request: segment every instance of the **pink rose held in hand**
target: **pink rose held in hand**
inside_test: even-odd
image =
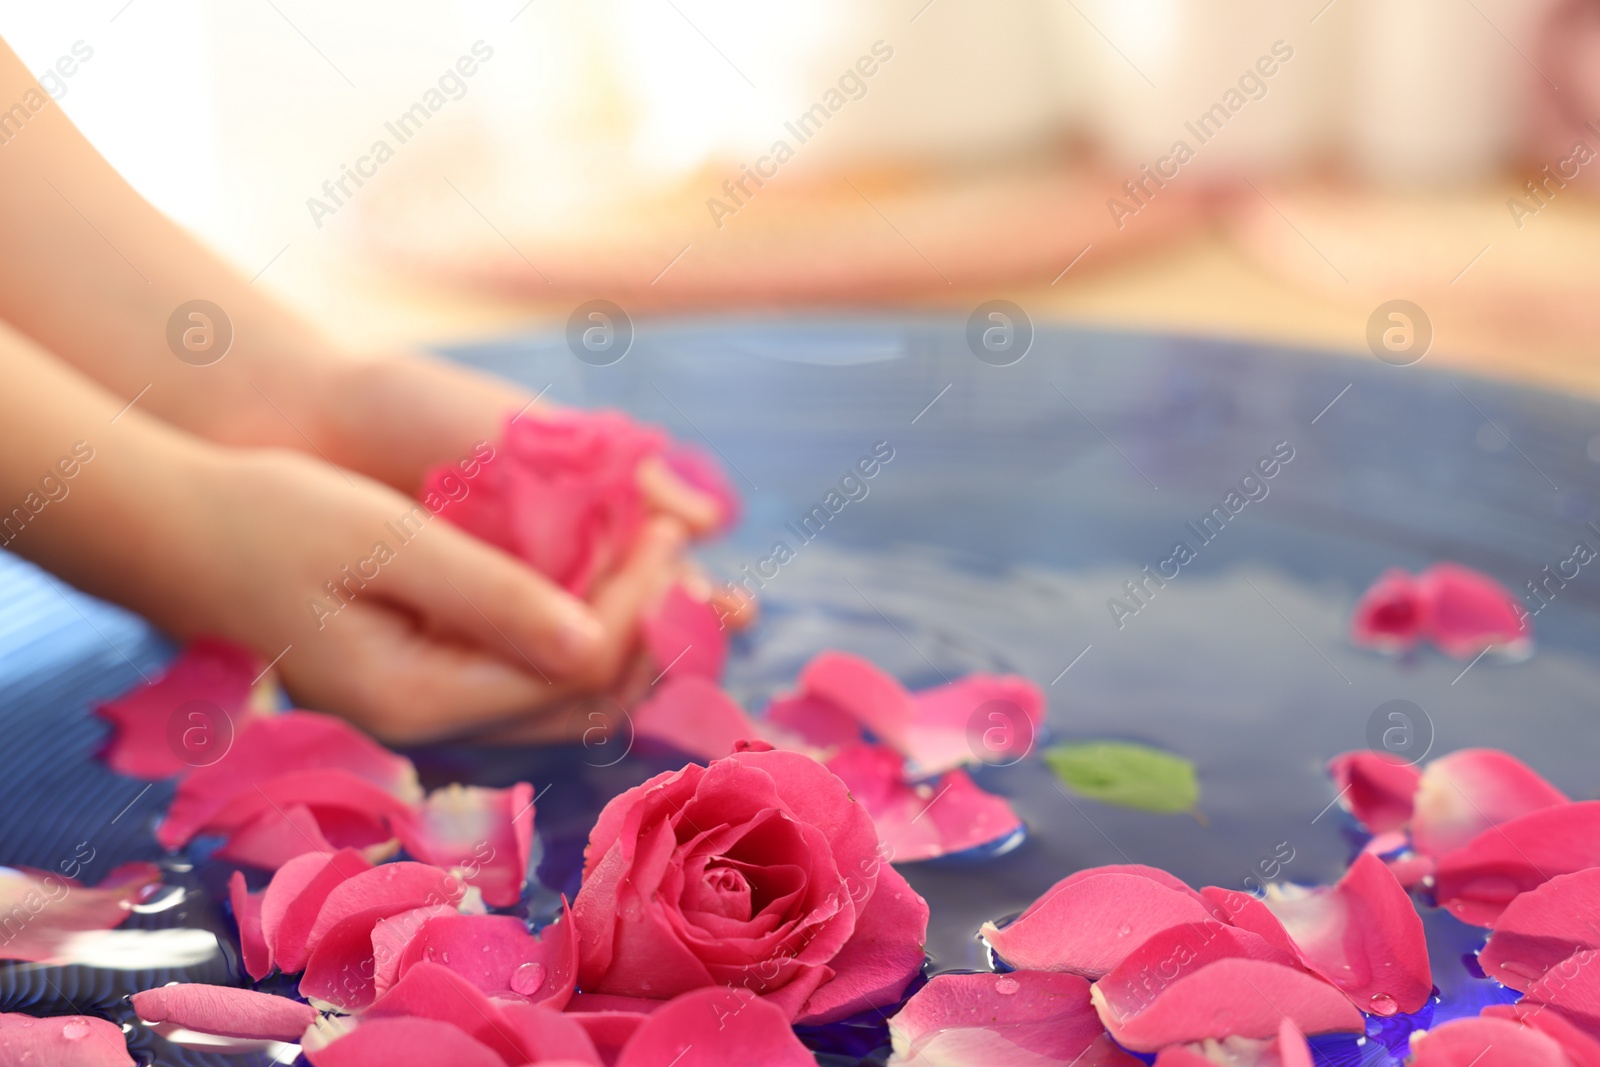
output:
[[[573,910],[579,941],[579,986],[586,993],[664,1000],[698,987],[721,985],[750,990],[801,1023],[829,1022],[896,1001],[923,964],[928,905],[888,863],[871,820],[837,777],[807,755],[780,751],[744,751],[704,767],[694,765],[658,776],[612,800],[601,814],[587,846],[584,879]]]

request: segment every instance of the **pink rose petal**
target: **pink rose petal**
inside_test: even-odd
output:
[[[59,1016],[41,1019],[20,1013],[0,1013],[0,1063],[46,1067],[135,1067],[135,1062],[127,1050],[123,1033],[118,1026],[104,1019],[81,1015]]]
[[[1514,898],[1493,923],[1493,932],[1477,957],[1484,971],[1507,986],[1524,992],[1552,967],[1582,950],[1600,948],[1600,866],[1559,876]]]
[[[496,1052],[506,1064],[514,1065],[546,1059],[566,1059],[594,1065],[600,1061],[582,1027],[576,1021],[541,1006],[490,1000],[470,982],[441,965],[424,961],[409,969],[389,991],[370,1006],[363,1019],[419,1017],[450,1024]]]
[[[1271,1041],[1236,1037],[1194,1044],[1169,1046],[1157,1056],[1154,1067],[1314,1067],[1312,1055],[1304,1037],[1286,1017],[1280,1023],[1278,1035]]]
[[[923,941],[930,914],[928,903],[886,862],[877,867],[875,888],[860,910],[852,936],[828,964],[836,975],[812,992],[796,1022],[822,1025],[898,999],[912,979],[921,972],[925,959]]]
[[[221,861],[275,870],[294,857],[307,853],[328,853],[336,850],[324,835],[315,813],[304,804],[287,804],[269,810],[265,810],[231,831],[225,843],[215,854]],[[362,851],[370,855],[383,849],[368,848]]]
[[[1393,650],[1410,648],[1420,639],[1426,624],[1426,605],[1418,581],[1406,571],[1392,569],[1385,572],[1358,600],[1351,620],[1351,636],[1355,644]]]
[[[58,873],[0,867],[0,949],[0,959],[46,962],[57,960],[67,962],[69,943],[74,934],[113,929],[125,921],[133,905],[145,899],[161,882],[161,871],[150,863],[129,863],[112,870],[97,887],[89,888]]]
[[[1413,1057],[1408,1061],[1411,1067],[1569,1067],[1571,1063],[1555,1040],[1537,1030],[1503,1018],[1484,1017],[1456,1019],[1430,1031],[1412,1036]]]
[[[691,674],[664,678],[645,701],[632,712],[633,727],[638,737],[656,740],[690,756],[707,760],[728,756],[738,741],[761,736],[757,724],[712,680]]]
[[[1586,949],[1578,952],[1551,967],[1525,991],[1524,1003],[1543,1005],[1559,1010],[1562,1015],[1592,1036],[1600,1037],[1600,950]]]
[[[931,775],[976,761],[994,763],[1015,762],[1030,752],[1044,720],[1045,698],[1038,686],[1023,677],[1008,675],[971,674],[958,681],[913,693],[914,717],[904,730],[904,752],[917,776]]]
[[[305,1058],[315,1067],[460,1067],[507,1067],[507,1061],[491,1048],[450,1023],[427,1018],[389,1017],[385,1018],[364,1018],[355,1022],[349,1032],[326,1044],[307,1041],[304,1047]]]
[[[1600,865],[1600,801],[1583,801],[1541,809],[1481,832],[1463,846],[1441,857],[1435,874],[1434,892],[1439,904],[1463,921],[1482,926],[1492,925],[1512,899],[1554,877]]]
[[[309,937],[320,910],[333,889],[346,880],[374,868],[357,851],[346,849],[331,853],[310,853],[288,860],[274,875],[262,895],[260,918],[263,938],[269,947],[271,959],[286,973],[294,973],[302,969],[310,950]]]
[[[1006,799],[981,791],[964,771],[954,770],[929,783],[912,786],[904,781],[904,761],[897,753],[880,745],[854,744],[827,761],[828,768],[840,777],[873,819],[874,825],[895,862],[914,862],[974,848],[1010,836],[1023,825]]]
[[[1361,1010],[1381,1015],[1418,1011],[1429,999],[1433,985],[1422,921],[1405,890],[1381,861],[1369,854],[1361,854],[1335,887],[1306,890],[1298,887],[1269,887],[1265,904],[1282,923],[1308,967],[1344,991]]]
[[[1410,822],[1413,810],[1413,800],[1421,773],[1416,767],[1381,753],[1363,750],[1345,753],[1329,762],[1329,771],[1339,792],[1341,805],[1371,832],[1377,834],[1402,828]]]
[[[980,933],[1001,959],[1016,969],[1064,971],[1095,979],[1110,971],[1154,933],[1184,923],[1203,923],[1213,915],[1194,891],[1181,892],[1139,873],[1081,873],[1058,883],[1010,925],[1002,929],[985,922]]]
[[[899,1067],[1131,1067],[1141,1062],[1112,1044],[1090,1002],[1089,982],[1079,976],[1055,972],[1019,971],[1008,974],[947,974],[934,977],[889,1021],[894,1053],[892,1062]]]
[[[264,892],[249,893],[242,871],[235,871],[229,880],[229,897],[239,932],[242,955],[246,970],[252,978],[258,981],[270,974],[273,968],[272,954],[263,931],[261,913]]]
[[[1537,1004],[1520,1003],[1512,1005],[1493,1005],[1484,1009],[1481,1016],[1508,1019],[1539,1031],[1556,1041],[1575,1067],[1600,1067],[1600,1039],[1571,1022],[1556,1009]]]
[[[1154,1052],[1166,1046],[1235,1036],[1260,1039],[1276,1036],[1283,1018],[1291,1020],[1301,1033],[1316,1034],[1339,1031],[1360,1032],[1365,1028],[1362,1016],[1343,993],[1320,979],[1284,965],[1258,960],[1234,958],[1220,960],[1180,976],[1163,990],[1146,1009],[1120,1018],[1108,1009],[1098,987],[1091,994],[1102,1021],[1119,1044],[1136,1051]]]
[[[862,726],[851,713],[822,697],[801,692],[774,698],[767,706],[762,722],[774,735],[792,740],[786,747],[802,750],[810,748],[821,758],[841,748],[859,743],[863,740]]]
[[[419,908],[456,904],[464,893],[464,885],[454,876],[426,864],[401,862],[386,864],[342,881],[330,891],[307,937],[308,956],[299,989],[301,995],[353,1012],[366,1006],[375,998],[376,964],[372,930],[380,920]]]
[[[1244,929],[1237,929],[1214,919],[1197,923],[1185,923],[1154,933],[1125,957],[1119,964],[1095,983],[1103,1010],[1118,1018],[1127,1018],[1146,1010],[1176,979],[1220,960],[1234,958],[1264,960],[1300,970],[1300,963],[1294,953]]]
[[[1417,579],[1419,590],[1427,607],[1425,632],[1446,654],[1459,658],[1472,658],[1488,647],[1526,644],[1532,635],[1525,623],[1526,613],[1508,590],[1488,575],[1454,563],[1439,563],[1425,570]]]
[[[231,839],[218,853],[221,858],[273,869],[297,855],[347,847],[357,848],[376,859],[392,853],[395,835],[392,827],[410,816],[411,807],[382,788],[344,769],[323,768],[289,772],[255,783],[256,788],[240,792],[197,831],[225,835]],[[318,831],[314,834],[296,833],[292,825],[310,814]]]
[[[150,1024],[168,1024],[204,1034],[235,1038],[298,1042],[303,1033],[317,1019],[317,1012],[309,1005],[283,997],[246,989],[200,984],[179,983],[136,993],[130,998],[140,1019]]]
[[[727,636],[713,608],[705,601],[693,598],[680,582],[672,586],[660,606],[644,618],[641,627],[645,647],[662,678],[697,676],[715,681],[721,677],[727,653]]]
[[[707,988],[683,994],[656,1010],[645,1019],[623,1049],[615,1067],[725,1067],[732,1064],[760,1065],[764,1067],[814,1067],[816,1060],[794,1035],[785,1012],[743,989]]]
[[[837,651],[825,651],[812,659],[801,672],[797,685],[802,694],[827,702],[842,710],[881,741],[905,755],[910,751],[909,732],[917,713],[917,707],[911,696],[896,679],[861,657]]]
[[[1201,891],[1206,900],[1215,906],[1218,918],[1240,929],[1253,933],[1274,947],[1286,953],[1294,960],[1299,960],[1300,951],[1280,921],[1262,899],[1247,893],[1215,887],[1206,887]]]
[[[507,789],[454,785],[433,791],[411,816],[396,822],[396,830],[404,847],[417,860],[459,872],[466,882],[480,888],[485,903],[492,907],[512,907],[519,902],[526,882],[535,816],[532,785],[519,783]]]
[[[1436,858],[1462,846],[1485,829],[1540,809],[1567,803],[1567,797],[1521,761],[1504,752],[1491,749],[1459,750],[1431,762],[1422,774],[1415,797],[1415,812],[1412,822],[1412,837],[1417,851]]]
[[[577,955],[575,928],[569,917],[544,929],[538,938],[529,932],[522,920],[509,916],[442,914],[425,918],[398,954],[395,980],[420,962],[433,962],[449,968],[489,996],[522,1000],[560,1010],[565,1007],[575,988]],[[385,982],[378,983],[379,995],[387,991]]]
[[[236,730],[244,726],[253,683],[267,665],[252,651],[222,639],[199,638],[189,643],[159,677],[97,707],[96,712],[114,727],[114,735],[103,754],[109,766],[119,773],[146,779],[161,779],[189,771],[192,765],[181,758],[168,730],[183,704],[200,701],[230,717]]]

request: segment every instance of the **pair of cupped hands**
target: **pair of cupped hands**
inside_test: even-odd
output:
[[[312,395],[313,422],[286,436],[280,426],[253,436],[248,420],[233,425],[226,448],[202,451],[185,472],[201,490],[186,497],[199,503],[186,533],[183,566],[194,579],[168,587],[152,617],[180,636],[208,632],[242,642],[271,660],[291,697],[302,706],[337,711],[387,742],[400,744],[473,734],[546,741],[571,736],[593,723],[570,712],[585,698],[634,690],[647,668],[638,649],[639,622],[677,582],[707,601],[719,596],[685,555],[688,543],[721,520],[719,502],[682,481],[657,458],[641,462],[636,478],[652,513],[631,548],[580,600],[519,560],[438,518],[417,521],[417,493],[426,471],[438,463],[468,460],[483,442],[496,445],[508,417],[537,418],[551,409],[506,383],[427,357],[408,355],[333,364],[316,379],[298,384]],[[380,566],[372,561],[379,541],[389,550]]]

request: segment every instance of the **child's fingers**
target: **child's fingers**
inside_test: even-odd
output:
[[[596,611],[518,560],[444,523],[435,523],[399,550],[389,567],[395,574],[385,591],[437,627],[461,637],[509,664],[547,682],[593,674],[608,645],[605,624]]]
[[[654,509],[679,518],[695,536],[709,532],[722,518],[722,506],[715,498],[690,485],[670,469],[658,455],[640,463],[637,473],[637,484]]]

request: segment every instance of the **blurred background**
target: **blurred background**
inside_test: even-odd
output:
[[[1594,342],[1600,311],[1600,0],[816,0],[800,5],[707,0],[350,0],[336,5],[300,0],[98,0],[67,5],[4,3],[0,30],[87,135],[144,194],[255,278],[350,342],[371,347],[441,343],[563,321],[579,302],[606,297],[639,317],[785,308],[928,308],[963,316],[989,298],[1012,299],[1035,318],[1283,342],[1366,354],[1369,318],[1388,300],[1411,300],[1432,320],[1432,360],[1520,380],[1600,392]]]

